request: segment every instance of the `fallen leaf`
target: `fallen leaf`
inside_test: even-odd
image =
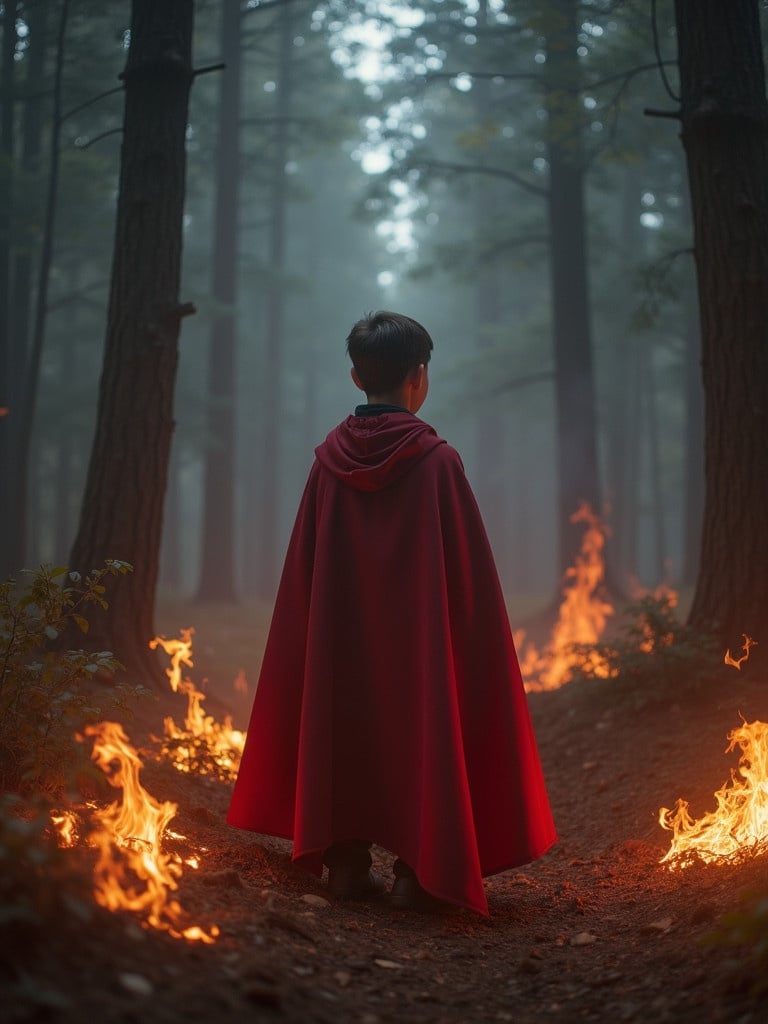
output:
[[[400,969],[403,965],[397,962],[385,959],[376,958],[374,961],[375,964],[383,968],[388,969]]]
[[[597,936],[588,932],[581,932],[571,937],[570,942],[571,946],[582,946],[594,943],[597,939]]]

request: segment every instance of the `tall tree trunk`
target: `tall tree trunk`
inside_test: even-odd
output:
[[[506,470],[504,462],[504,435],[501,410],[491,400],[479,403],[475,424],[475,475],[474,486],[499,568],[505,579],[508,560],[506,495],[504,485]],[[475,182],[473,193],[476,256],[475,305],[476,347],[481,357],[494,347],[494,339],[489,332],[499,321],[499,284],[495,266],[482,259],[481,241],[492,229],[498,208],[493,183],[481,178]],[[482,125],[492,117],[489,94],[490,82],[484,77],[476,82],[472,92],[477,120]],[[481,31],[488,28],[488,0],[479,0],[478,25]],[[478,163],[493,162],[490,143],[478,157]]]
[[[273,279],[267,300],[264,376],[266,384],[264,410],[264,454],[262,470],[262,493],[261,546],[259,592],[264,599],[273,599],[277,581],[280,544],[279,519],[281,477],[281,453],[280,408],[283,376],[282,351],[284,340],[286,215],[287,211],[287,176],[286,167],[289,151],[289,120],[292,103],[293,12],[290,3],[283,3],[278,14],[279,47],[276,98],[276,122],[273,146],[271,210],[268,258]]]
[[[213,254],[213,294],[215,307],[210,336],[208,402],[208,446],[205,456],[201,563],[197,600],[224,602],[234,602],[237,590],[234,575],[236,428],[236,388],[235,384],[240,173],[241,43],[240,0],[224,0],[221,18],[221,49],[226,66],[221,79],[218,122],[219,128],[216,173],[216,203]]]
[[[645,404],[645,418],[647,425],[650,508],[653,540],[653,566],[655,582],[661,583],[665,579],[666,571],[666,537],[659,429],[659,417],[653,347],[649,343],[643,354],[643,376],[641,394]]]
[[[724,644],[734,644],[742,631],[764,642],[768,611],[768,532],[765,525],[768,494],[768,350],[766,335],[768,312],[768,109],[757,0],[675,0],[679,49],[682,137],[687,159],[693,219],[702,337],[702,361],[705,402],[705,496],[700,569],[690,615],[691,624],[717,633]]]
[[[192,78],[191,55],[193,0],[133,0],[130,48],[126,66],[122,156],[107,332],[95,437],[89,466],[79,528],[70,559],[72,566],[84,573],[112,558],[132,563],[135,572],[113,589],[108,613],[95,616],[89,643],[112,649],[128,668],[146,681],[162,682],[162,674],[146,647],[154,632],[154,611],[164,499],[173,426],[173,402],[181,317],[193,310],[179,303],[185,176],[185,139],[189,94]]]
[[[27,545],[25,534],[28,517],[25,512],[29,469],[40,372],[45,335],[49,284],[53,253],[60,160],[60,138],[66,29],[69,11],[69,0],[61,0],[57,36],[47,189],[31,341],[25,365],[17,431],[14,435],[15,451],[15,464],[12,470],[14,482],[18,489],[17,501],[21,511],[18,521],[18,534],[16,541],[22,557]]]
[[[15,425],[18,414],[16,391],[11,378],[11,319],[10,315],[11,227],[12,194],[14,159],[14,55],[17,38],[16,27],[16,15],[17,3],[5,1],[2,18],[2,43],[0,47],[0,188],[0,479],[5,498],[0,503],[0,582],[16,569],[18,549],[12,531],[15,519],[12,513],[18,491],[11,478],[13,442],[12,435],[16,433]]]
[[[698,313],[691,296],[686,295],[685,308],[686,314],[684,367],[685,373],[685,466],[683,505],[683,562],[681,580],[683,585],[694,586],[697,576],[700,556],[704,499],[704,404],[701,369],[701,342]]]
[[[580,547],[583,529],[569,520],[581,502],[587,501],[596,513],[601,513],[598,462],[596,407],[592,350],[582,146],[583,113],[578,89],[580,74],[577,52],[579,27],[578,0],[554,0],[547,16],[546,106],[548,115],[547,145],[550,174],[549,219],[555,365],[556,423],[557,441],[559,557],[561,573],[573,564]]]

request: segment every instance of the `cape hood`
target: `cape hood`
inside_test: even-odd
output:
[[[434,448],[445,443],[431,426],[408,412],[395,412],[372,416],[350,416],[328,434],[326,439],[315,451],[318,462],[333,474],[339,481],[359,491],[376,491],[385,488],[400,478]]]

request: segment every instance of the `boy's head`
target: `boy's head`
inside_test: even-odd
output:
[[[422,325],[408,316],[388,311],[379,311],[365,316],[354,325],[347,339],[347,351],[351,359],[360,385],[367,395],[380,396],[389,394],[401,388],[409,374],[420,366],[426,366],[430,360],[433,343],[431,337]]]

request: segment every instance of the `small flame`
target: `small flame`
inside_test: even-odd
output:
[[[731,771],[731,778],[714,795],[718,808],[696,821],[691,817],[686,800],[678,799],[674,809],[660,808],[659,825],[673,833],[672,845],[660,863],[668,862],[675,869],[687,868],[699,859],[707,863],[728,861],[763,850],[768,842],[768,723],[743,721],[743,725],[727,735],[730,743],[725,752],[730,753],[738,745],[742,752],[737,769]]]
[[[234,680],[233,685],[235,692],[243,695],[247,695],[249,689],[246,674],[244,669],[240,668]]]
[[[182,677],[182,666],[193,668],[192,649],[193,628],[180,629],[180,639],[155,638],[149,643],[152,650],[160,646],[171,659],[171,665],[166,671],[172,690],[187,695],[188,705],[183,729],[169,716],[164,719],[164,732],[166,739],[172,741],[166,748],[176,769],[187,774],[193,770],[203,774],[216,773],[224,779],[232,778],[237,771],[245,742],[245,733],[232,727],[232,716],[226,715],[223,722],[217,722],[212,716],[204,714],[202,707],[205,696],[187,677]]]
[[[214,925],[208,933],[197,926],[182,928],[180,922],[182,912],[178,901],[169,898],[169,892],[178,888],[177,880],[183,871],[177,859],[161,850],[162,838],[177,809],[175,803],[158,801],[143,788],[138,778],[143,764],[118,723],[101,722],[86,728],[86,734],[94,737],[93,758],[106,775],[111,785],[122,790],[122,800],[94,812],[95,819],[100,825],[90,837],[91,843],[100,851],[95,871],[95,897],[98,903],[111,911],[126,910],[142,913],[148,926],[165,931],[177,938],[213,943],[220,930]]]
[[[57,841],[59,846],[67,848],[74,846],[77,836],[76,828],[77,824],[77,818],[73,811],[66,810],[61,812],[52,811],[49,816],[57,834]]]
[[[724,664],[735,667],[739,672],[741,669],[741,665],[748,660],[751,647],[757,645],[757,642],[751,638],[746,634],[742,634],[744,641],[742,648],[744,653],[739,659],[734,659],[731,655],[730,649],[727,650],[724,659]]]
[[[573,645],[590,645],[598,642],[604,630],[608,616],[613,615],[613,607],[599,597],[597,592],[604,579],[604,559],[603,552],[606,530],[604,524],[585,502],[570,519],[573,523],[584,522],[586,526],[580,550],[574,565],[567,570],[558,617],[549,642],[540,653],[534,644],[529,644],[521,659],[522,676],[532,679],[525,685],[528,691],[555,690],[569,681],[576,665],[583,662],[583,657],[574,652]],[[596,651],[589,658],[591,671],[600,678],[609,678],[611,669]],[[515,641],[523,639],[524,634],[518,634]]]

